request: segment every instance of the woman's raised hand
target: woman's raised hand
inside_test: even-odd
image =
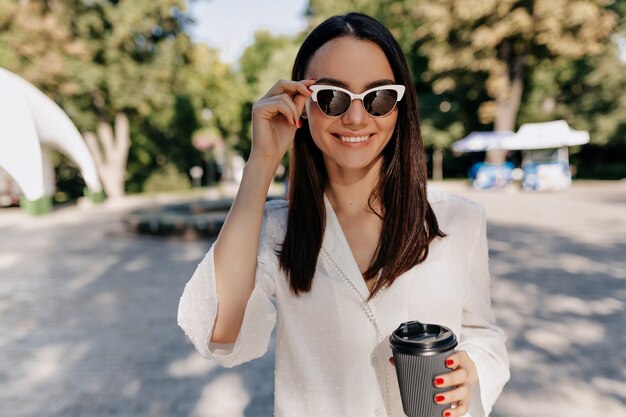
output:
[[[301,127],[300,116],[304,108],[307,98],[313,93],[307,88],[316,81],[312,79],[300,81],[280,80],[260,99],[253,105],[252,110],[253,129],[252,136],[252,146],[250,158],[265,158],[278,164],[291,145],[297,128]]]

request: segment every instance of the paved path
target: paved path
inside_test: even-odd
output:
[[[197,355],[176,325],[176,307],[183,287],[211,243],[128,236],[121,229],[119,219],[123,211],[147,201],[134,198],[121,205],[87,209],[65,208],[43,218],[29,219],[17,211],[0,210],[0,416],[22,417],[75,416],[137,416],[252,417],[273,415],[273,345],[263,358],[232,369],[223,369]],[[488,214],[494,309],[508,336],[513,376],[492,413],[495,417],[596,416],[626,417],[626,322],[626,182],[612,183],[579,183],[567,192],[546,194],[475,192],[456,182],[438,185],[486,205]]]

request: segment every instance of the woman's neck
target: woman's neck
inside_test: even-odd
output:
[[[356,215],[361,215],[365,213],[371,213],[368,202],[371,193],[378,181],[382,158],[379,158],[369,166],[361,169],[347,169],[335,166],[331,168],[327,164],[328,181],[325,192],[336,214],[349,216]],[[373,206],[378,212],[378,203],[373,201]]]

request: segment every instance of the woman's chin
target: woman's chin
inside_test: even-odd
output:
[[[329,165],[330,163],[334,168],[330,170],[355,171],[368,170],[372,168],[376,160],[381,157],[359,158],[327,158],[326,161],[327,168],[330,168]]]

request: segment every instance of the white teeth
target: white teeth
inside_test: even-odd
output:
[[[366,141],[369,137],[369,135],[367,136],[354,137],[346,136],[340,136],[340,139],[345,142],[353,143],[357,143]]]

